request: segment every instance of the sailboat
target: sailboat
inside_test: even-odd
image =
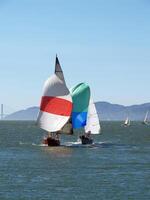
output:
[[[149,125],[148,120],[148,115],[149,111],[147,111],[143,122],[142,123],[146,125]]]
[[[91,144],[93,143],[93,139],[91,138],[91,134],[99,134],[100,132],[100,128],[99,119],[96,110],[95,106],[91,97],[90,90],[89,86],[85,83],[81,83],[71,89],[71,93],[73,102],[72,121],[72,125],[73,129],[77,129],[84,128],[84,134],[80,136],[80,141],[81,139],[82,144]]]
[[[128,117],[127,117],[124,123],[124,125],[125,127],[130,126],[130,121]]]
[[[72,111],[72,98],[66,84],[64,76],[57,55],[56,57],[55,66],[55,70],[54,74],[47,79],[44,85],[43,90],[43,94],[41,99],[40,110],[37,119],[37,125],[41,128],[48,132],[48,136],[44,139],[44,144],[46,144],[49,146],[59,146],[60,144],[60,136],[62,128],[66,125],[70,118]]]

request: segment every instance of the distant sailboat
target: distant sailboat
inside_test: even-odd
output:
[[[85,132],[84,134],[80,136],[80,137],[82,144],[91,144],[93,143],[93,139],[91,138],[91,134],[99,134],[100,130],[100,126],[98,117],[95,106],[91,97],[90,96],[90,90],[89,86],[85,83],[81,83],[71,89],[71,94],[73,102],[72,121],[72,125],[73,129],[77,129],[84,128]]]
[[[41,100],[40,111],[38,115],[37,121],[37,125],[48,132],[48,137],[44,138],[44,143],[48,145],[49,146],[58,146],[60,145],[60,141],[59,136],[61,134],[61,130],[64,126],[69,120],[71,115],[72,109],[72,98],[70,94],[69,90],[66,85],[62,69],[61,68],[61,67],[58,59],[56,55],[55,69],[55,73],[47,79],[44,85],[43,91],[43,95]]]
[[[148,115],[149,111],[147,111],[143,122],[142,123],[146,125],[149,125],[148,119]]]
[[[127,117],[124,123],[124,125],[125,127],[130,126],[130,121],[128,117]]]

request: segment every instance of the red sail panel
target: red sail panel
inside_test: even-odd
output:
[[[50,113],[63,116],[69,116],[71,115],[72,107],[72,102],[69,101],[61,98],[56,97],[44,96],[43,96],[41,101],[40,110],[44,112]]]

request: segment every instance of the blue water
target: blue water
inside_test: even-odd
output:
[[[121,122],[101,122],[102,134],[94,137],[96,145],[84,147],[74,145],[68,146],[69,141],[75,142],[77,138],[74,136],[62,136],[62,147],[43,147],[39,145],[45,132],[37,128],[34,124],[34,122],[14,122],[0,121],[0,200],[66,200],[82,199],[89,200],[93,199],[110,200],[150,200],[150,126],[145,126],[138,122],[133,122],[131,126],[125,128],[121,126]]]

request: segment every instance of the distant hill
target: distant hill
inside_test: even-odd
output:
[[[148,110],[150,111],[150,103],[148,103],[137,105],[125,106],[116,104],[112,104],[107,102],[98,102],[94,103],[96,104],[97,111],[101,120],[125,120],[125,119],[128,115],[131,120],[140,121],[144,119],[145,115]]]
[[[6,116],[5,119],[6,120],[36,120],[38,114],[39,108],[37,107],[29,107],[31,108],[26,108],[28,109],[18,111]]]
[[[143,120],[146,112],[149,110],[150,112],[150,103],[147,103],[139,105],[125,106],[116,104],[112,104],[107,102],[96,102],[95,104],[100,120],[125,120],[125,119],[127,116],[128,115],[131,120],[137,120],[135,121],[142,120]],[[39,109],[38,107],[31,107],[24,110],[21,110],[13,113],[5,117],[5,120],[36,120]]]

